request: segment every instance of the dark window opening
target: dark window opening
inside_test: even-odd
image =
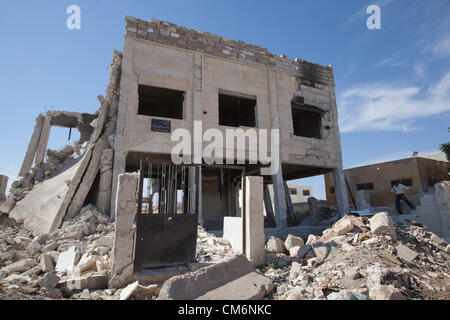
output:
[[[413,182],[412,184],[412,179],[402,179],[398,180],[395,180],[391,181],[391,186],[393,187],[398,181],[400,185],[401,184],[402,184],[408,187],[412,186]]]
[[[361,184],[357,184],[357,190],[373,190],[374,188],[374,184],[372,183],[363,183]]]
[[[256,99],[252,99],[240,97],[232,96],[224,94],[219,93],[219,125],[238,127],[242,126],[249,127],[256,127]]]
[[[293,122],[294,134],[295,136],[299,136],[313,138],[321,139],[322,137],[321,131],[322,121],[322,117],[323,111],[313,106],[304,105],[304,99],[301,97],[295,97],[291,102],[291,106]]]
[[[138,89],[139,97],[139,103],[138,114],[142,115],[178,119],[183,119],[183,112],[184,92],[180,91],[162,88],[147,86],[143,85],[139,85]]]
[[[289,189],[291,195],[297,195],[297,189]]]
[[[303,190],[303,196],[310,196],[310,190]]]
[[[330,192],[331,194],[335,194],[335,187],[330,187]]]

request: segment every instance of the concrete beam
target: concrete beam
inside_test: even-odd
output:
[[[0,201],[5,201],[6,199],[6,192],[8,181],[8,176],[0,175]]]
[[[51,117],[48,113],[45,117],[44,121],[43,126],[39,140],[39,142],[36,153],[36,163],[35,161],[36,166],[39,166],[43,164],[47,149],[50,135],[51,125]]]
[[[33,133],[21,168],[19,174],[20,177],[25,177],[30,171],[34,162],[39,142],[44,123],[44,117],[41,113],[36,119],[36,122]]]
[[[338,168],[333,171],[333,176],[335,184],[335,191],[338,210],[341,217],[346,215],[349,214],[350,210],[349,204],[348,202],[348,198],[344,173],[342,169],[343,168]]]

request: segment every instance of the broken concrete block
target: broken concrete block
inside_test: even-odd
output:
[[[35,242],[31,242],[27,247],[27,252],[31,255],[33,255],[41,251],[42,246],[37,241]]]
[[[402,244],[400,244],[396,246],[397,251],[397,256],[402,259],[410,263],[418,256],[418,253],[412,250],[406,246]]]
[[[89,253],[85,253],[81,258],[77,265],[81,273],[82,273],[88,270],[97,268],[96,267],[96,263],[100,258],[99,256],[93,255]]]
[[[315,235],[311,234],[308,237],[306,244],[308,244],[312,245],[316,242],[320,240],[318,239],[321,238]]]
[[[437,244],[442,245],[446,244],[446,241],[442,239],[433,233],[431,236],[430,240]]]
[[[342,244],[342,249],[343,249],[348,252],[354,250],[355,248],[355,247],[347,243],[343,243],[345,244]]]
[[[397,240],[397,235],[395,230],[394,223],[388,214],[388,213],[384,212],[380,212],[375,215],[369,220],[370,224],[370,228],[372,233],[375,234],[390,235],[393,240]]]
[[[28,284],[32,281],[30,277],[22,274],[18,275],[19,274],[12,274],[2,280],[1,283],[2,284],[8,283],[13,284]]]
[[[18,261],[7,266],[2,268],[1,271],[3,271],[9,273],[18,272],[22,272],[26,271],[35,266],[36,263],[34,259],[24,259],[19,261]]]
[[[112,248],[114,243],[114,237],[112,236],[104,236],[96,240],[96,242],[97,246],[101,247],[105,247]]]
[[[291,282],[298,278],[303,272],[302,267],[302,265],[296,262],[293,262],[291,266],[289,277],[289,279]]]
[[[268,278],[256,272],[251,272],[229,282],[215,289],[209,291],[203,295],[196,298],[196,300],[246,300],[260,300],[272,292],[274,288],[272,281]]]
[[[284,244],[282,240],[278,238],[272,236],[268,241],[266,245],[266,251],[268,252],[277,254],[278,253],[282,253],[286,252],[286,249]]]
[[[161,289],[161,285],[153,284],[152,285],[146,286],[139,285],[136,291],[132,295],[134,299],[139,300],[144,300],[150,297],[156,297],[158,296]]]
[[[304,242],[302,238],[294,236],[290,234],[289,234],[284,244],[285,244],[285,248],[289,251],[291,248],[304,245]]]
[[[28,270],[21,274],[23,275],[31,277],[37,275],[38,275],[42,273],[42,270],[40,266],[36,266]]]
[[[313,245],[313,249],[315,254],[318,259],[318,261],[319,263],[324,261],[327,256],[329,252],[329,249],[327,245],[321,242],[317,242]]]
[[[9,196],[6,201],[1,204],[0,207],[0,213],[9,214],[12,210],[16,204],[16,200],[11,196]]]
[[[58,248],[58,244],[55,240],[55,242],[53,242],[43,247],[41,251],[44,252],[48,252],[56,250]]]
[[[354,225],[350,219],[346,219],[344,218],[340,220],[334,225],[333,230],[336,235],[336,236],[340,236],[344,235],[353,230],[354,226]]]
[[[222,262],[204,267],[194,272],[173,277],[165,282],[159,295],[159,300],[191,300],[202,296],[206,298],[211,296],[205,296],[209,291],[213,291],[230,282],[244,276],[254,272],[254,269],[249,261],[242,255],[238,255],[226,259]],[[260,277],[265,278],[256,282],[246,282],[245,278],[241,284],[243,286],[235,291],[229,291],[221,292],[221,299],[230,299],[238,298],[239,292],[244,293],[248,290],[253,289],[257,289],[259,293],[261,288],[255,288],[254,283],[263,283],[262,286],[268,285],[271,281],[262,275],[256,274]],[[257,280],[257,276],[252,275],[246,280],[252,279],[252,281]]]
[[[68,250],[64,252],[59,255],[55,269],[58,272],[65,272],[67,273],[73,271],[74,267],[78,262],[80,258],[80,254],[76,246],[71,246]]]
[[[374,300],[406,300],[406,297],[397,289],[394,286],[390,285],[380,285],[374,287],[370,290],[369,297]]]
[[[289,250],[290,254],[291,257],[295,257],[302,258],[308,253],[308,251],[312,249],[312,246],[308,244],[306,245],[298,246],[294,247]]]
[[[48,254],[43,254],[41,257],[40,262],[40,266],[42,270],[44,273],[53,272],[54,270],[54,266],[52,257]]]
[[[120,295],[119,300],[126,300],[138,289],[139,283],[138,281],[135,282],[129,285],[121,291]]]
[[[47,273],[41,278],[39,282],[39,286],[43,288],[52,289],[56,287],[60,280],[60,277],[57,276],[56,273],[52,272],[48,272],[50,273]]]

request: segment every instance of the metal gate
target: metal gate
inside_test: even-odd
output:
[[[194,165],[174,165],[171,161],[149,160],[142,160],[140,166],[139,196],[137,206],[136,227],[135,270],[141,270],[189,263],[195,261],[196,251],[199,194],[198,190],[200,175],[200,166]]]

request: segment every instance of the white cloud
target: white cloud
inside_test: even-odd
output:
[[[374,65],[375,68],[382,67],[386,67],[384,66],[391,67],[397,67],[408,66],[408,63],[407,63],[403,61],[397,60],[392,57],[388,58],[387,58],[380,61]]]
[[[341,132],[382,130],[385,131],[400,130],[405,131],[417,129],[414,125],[415,121],[423,117],[441,114],[450,110],[450,72],[448,72],[438,83],[427,88],[411,86],[401,86],[390,84],[382,83],[359,85],[344,92],[340,97],[339,105],[340,123]]]
[[[431,52],[437,56],[442,57],[446,57],[450,56],[450,35],[446,35],[440,39],[432,45],[427,46],[425,49],[426,52]]]

